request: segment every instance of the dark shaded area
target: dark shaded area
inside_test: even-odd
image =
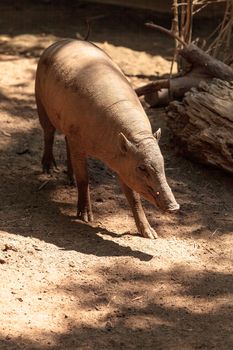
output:
[[[156,41],[156,37],[164,34],[154,32],[151,37],[151,30],[145,27],[144,23],[147,21],[159,20],[159,16],[156,12],[140,9],[136,9],[77,1],[53,1],[46,3],[42,1],[32,2],[33,1],[21,0],[23,1],[1,4],[2,19],[0,29],[0,34],[7,34],[13,37],[24,34],[45,35],[52,34],[58,37],[64,38],[65,37],[76,38],[80,36],[85,37],[87,30],[86,19],[93,18],[90,23],[91,29],[89,40],[92,41],[104,42],[109,41],[116,46],[123,46],[141,51],[146,51],[154,55],[162,54],[166,57],[171,59],[173,55],[172,40],[164,36],[165,41],[171,42],[171,49],[167,49],[167,46],[161,47],[157,46]],[[30,48],[13,46],[9,43],[1,43],[1,50],[12,53],[16,52],[27,57],[34,56],[39,56],[43,47],[39,40],[36,44]],[[170,25],[170,19],[166,15],[161,19],[165,25]],[[111,37],[106,37],[106,27],[111,31]],[[152,40],[148,46],[148,35],[150,35]],[[127,22],[124,20],[127,16]]]
[[[54,1],[32,1],[28,0],[14,1],[6,1],[1,1],[1,19],[0,34],[5,34],[9,35],[13,38],[25,34],[32,34],[42,36],[49,35],[53,35],[58,38],[65,38],[63,37],[76,38],[85,37],[88,30],[86,21],[89,20],[91,29],[89,39],[90,41],[105,42],[110,42],[116,46],[124,46],[139,51],[145,51],[153,55],[162,55],[164,58],[172,60],[174,48],[174,43],[172,39],[164,34],[147,28],[144,24],[150,21],[164,26],[170,29],[171,23],[171,17],[169,13],[163,13],[142,9],[130,8],[118,6],[74,0],[64,1],[66,0]],[[39,39],[31,46],[15,45],[10,42],[4,41],[0,43],[0,53],[17,54],[27,57],[39,57],[44,46]],[[194,25],[195,35],[199,37],[204,29],[209,34],[214,30],[219,20],[218,18],[211,19],[207,18],[203,18],[197,19],[197,24]],[[158,38],[164,38],[164,45],[158,44]],[[110,36],[106,36],[106,27],[111,34]]]

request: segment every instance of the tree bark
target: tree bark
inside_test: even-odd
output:
[[[198,160],[203,163],[205,163],[219,167],[233,174],[233,81],[228,82],[217,79],[213,79],[211,83],[201,82],[197,88],[193,88],[190,92],[187,92],[182,102],[172,101],[167,110],[167,115],[168,125],[172,131],[182,152],[187,155]]]

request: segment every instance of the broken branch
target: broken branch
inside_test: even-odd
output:
[[[148,27],[155,29],[157,29],[167,34],[173,38],[178,41],[185,47],[188,45],[178,36],[179,35],[173,33],[172,31],[165,28],[161,26],[151,23],[146,23],[145,25]]]
[[[143,86],[136,89],[135,90],[135,91],[138,96],[139,97],[143,95],[149,94],[159,90],[163,88],[165,88],[169,89],[170,84],[170,80],[168,79],[161,79]]]

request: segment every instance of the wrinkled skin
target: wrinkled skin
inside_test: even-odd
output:
[[[140,234],[148,238],[156,238],[157,234],[150,225],[147,220],[140,201],[140,195],[163,210],[172,211],[180,209],[165,178],[163,158],[158,145],[159,131],[153,135],[149,121],[134,91],[121,71],[104,52],[91,43],[66,39],[54,44],[46,49],[39,62],[36,77],[35,93],[40,122],[44,131],[44,151],[42,162],[44,171],[48,171],[55,162],[52,151],[55,129],[59,130],[65,134],[66,138],[69,179],[74,174],[78,190],[77,217],[82,220],[89,221],[93,219],[88,183],[87,156],[99,158],[118,174],[121,186],[127,198],[132,210],[137,228]]]
[[[156,205],[163,210],[173,211],[177,209],[177,204],[172,193],[170,188],[167,183],[164,168],[164,161],[156,137],[152,137],[142,141],[136,145],[134,145],[127,140],[126,145],[127,150],[125,156],[126,156],[125,160],[128,164],[122,167],[124,170],[121,174],[122,179],[132,188],[150,202]],[[130,168],[128,163],[131,163]]]

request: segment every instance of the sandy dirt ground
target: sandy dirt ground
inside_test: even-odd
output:
[[[145,28],[143,24],[146,19],[151,19],[151,14],[100,5],[83,4],[79,2],[72,6],[65,6],[63,1],[49,3],[37,1],[37,5],[18,1],[13,4],[0,5],[1,16],[0,31],[0,191],[0,276],[1,280],[0,297],[0,350],[10,350],[139,349],[215,349],[220,350],[233,349],[232,265],[233,203],[233,180],[231,176],[182,158],[166,124],[164,110],[146,109],[154,130],[162,128],[161,149],[165,159],[168,180],[181,207],[176,215],[165,215],[145,201],[144,206],[149,220],[160,236],[156,241],[138,237],[131,213],[113,173],[102,164],[94,160],[90,160],[91,193],[95,220],[92,226],[75,220],[75,211],[77,196],[75,187],[68,186],[65,171],[65,156],[63,135],[57,135],[54,152],[60,170],[50,176],[42,174],[40,162],[43,149],[42,134],[38,121],[34,97],[34,80],[37,61],[42,50],[57,39],[64,37],[74,37],[85,34],[85,17],[100,15],[106,16],[92,24],[91,40],[107,51],[127,75],[134,87],[144,85],[150,77],[169,73],[174,44],[167,37]]]

